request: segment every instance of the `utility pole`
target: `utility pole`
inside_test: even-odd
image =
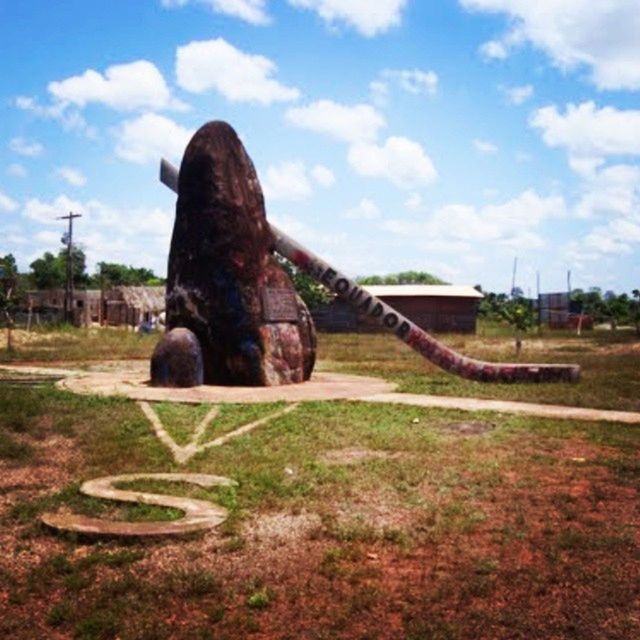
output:
[[[64,318],[66,322],[73,322],[73,299],[74,295],[73,274],[73,256],[72,252],[73,248],[73,220],[83,216],[80,214],[76,214],[69,212],[68,216],[61,216],[56,219],[68,220],[68,231],[62,238],[62,242],[67,245],[66,276],[64,302]]]
[[[516,284],[516,280],[517,264],[518,258],[516,257],[518,256],[514,257],[513,270],[512,277],[511,296],[513,299]]]

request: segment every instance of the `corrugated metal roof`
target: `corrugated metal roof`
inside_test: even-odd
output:
[[[364,289],[373,295],[379,297],[406,297],[410,296],[429,297],[449,297],[484,298],[483,294],[479,292],[470,285],[433,285],[404,284],[400,285],[363,285]]]

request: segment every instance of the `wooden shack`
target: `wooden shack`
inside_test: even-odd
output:
[[[105,293],[105,307],[104,318],[106,324],[118,326],[127,325],[136,327],[145,322],[155,323],[158,317],[165,309],[165,286],[117,286]]]
[[[391,306],[422,328],[430,332],[441,333],[474,333],[476,329],[477,312],[479,303],[483,295],[472,286],[462,285],[410,285],[365,285],[365,289]],[[373,331],[379,328],[374,322],[361,315],[352,307],[337,298],[331,302],[313,311],[312,314],[317,327],[321,330],[340,332],[351,331]]]

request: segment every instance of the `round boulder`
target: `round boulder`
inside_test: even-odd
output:
[[[155,347],[151,360],[151,385],[158,387],[191,387],[203,385],[203,360],[201,346],[197,337],[191,330],[184,328],[175,328],[165,334]]]

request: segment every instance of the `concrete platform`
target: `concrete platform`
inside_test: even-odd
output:
[[[202,386],[180,389],[151,387],[148,380],[148,374],[134,371],[114,372],[88,372],[74,375],[58,382],[59,388],[82,394],[109,396],[124,396],[132,399],[156,402],[167,401],[185,403],[263,403],[282,401],[292,402],[322,400],[353,399],[395,391],[396,385],[377,378],[326,372],[314,373],[310,381],[304,383],[271,387],[248,387]]]

